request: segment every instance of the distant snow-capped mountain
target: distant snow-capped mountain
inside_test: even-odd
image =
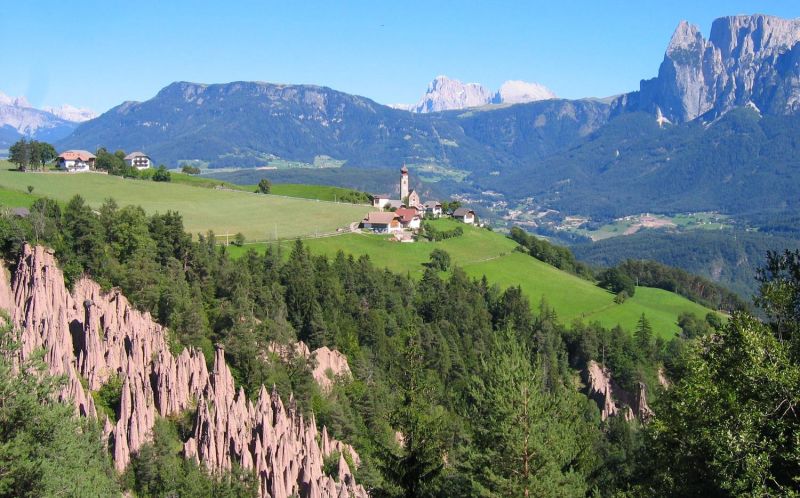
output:
[[[46,107],[42,109],[49,112],[67,121],[78,123],[90,120],[98,116],[98,114],[92,110],[87,108],[80,108],[72,106],[68,104],[65,104],[59,107]]]
[[[0,148],[6,148],[20,138],[25,137],[48,141],[56,141],[68,136],[80,122],[86,121],[97,116],[94,112],[88,109],[81,109],[68,105],[64,105],[58,108],[50,108],[38,109],[32,106],[24,96],[12,97],[0,92],[0,144]]]
[[[541,84],[514,80],[505,82],[498,91],[494,92],[477,83],[465,83],[442,75],[437,77],[429,84],[426,92],[417,104],[393,104],[391,107],[417,113],[426,113],[483,106],[489,104],[516,104],[556,98],[556,94]]]

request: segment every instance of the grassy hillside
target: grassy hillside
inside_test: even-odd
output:
[[[242,232],[249,240],[266,240],[274,238],[276,231],[279,238],[293,238],[333,231],[361,219],[370,208],[363,206],[329,203],[241,192],[201,188],[184,184],[133,180],[100,174],[28,173],[12,172],[10,163],[0,163],[0,189],[26,194],[29,185],[34,187],[33,194],[47,196],[60,201],[67,201],[76,194],[81,194],[92,206],[100,206],[105,199],[112,197],[121,205],[140,205],[149,213],[173,210],[182,213],[187,231],[201,233],[211,229],[218,234]]]
[[[544,297],[566,324],[576,319],[599,322],[608,327],[619,325],[629,329],[634,328],[641,314],[645,313],[659,336],[668,338],[678,331],[676,320],[681,312],[691,312],[703,317],[709,310],[680,296],[663,290],[639,287],[634,297],[619,305],[614,303],[614,294],[598,287],[592,283],[557,269],[523,253],[515,252],[516,243],[500,234],[466,226],[464,236],[435,243],[423,242],[404,244],[389,241],[385,235],[349,234],[306,241],[313,252],[332,256],[339,250],[356,255],[367,254],[376,265],[417,277],[422,275],[424,263],[428,261],[430,252],[437,247],[450,253],[454,263],[464,268],[469,275],[478,278],[486,275],[489,281],[503,288],[519,285],[530,298],[535,307]],[[231,256],[236,257],[251,247],[264,251],[265,245],[229,248]],[[452,228],[457,223],[450,220],[440,220],[434,223],[442,229]]]

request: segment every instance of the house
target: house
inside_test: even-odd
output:
[[[361,226],[365,229],[370,229],[376,232],[385,233],[390,233],[397,232],[402,230],[402,225],[399,216],[393,212],[370,212],[362,221]]]
[[[152,167],[152,162],[151,158],[142,152],[138,151],[129,154],[125,156],[124,160],[128,166],[134,167],[138,170],[142,170],[147,169]]]
[[[410,207],[405,207],[396,210],[394,214],[400,217],[400,222],[404,228],[415,229],[420,229],[421,220],[417,209]]]
[[[429,201],[424,204],[424,210],[425,214],[430,216],[436,218],[440,217],[442,213],[442,204],[437,201]]]
[[[391,201],[391,197],[387,194],[373,194],[373,207],[380,208],[378,209],[383,209],[387,207]]]
[[[58,168],[71,172],[85,172],[94,169],[94,167],[96,156],[88,151],[82,150],[68,150],[61,153],[57,158]]]
[[[453,218],[454,218],[467,224],[475,224],[475,212],[469,208],[459,207],[453,213]]]
[[[422,204],[420,200],[420,197],[416,190],[412,190],[408,196],[408,206],[411,207],[418,207],[422,206]]]

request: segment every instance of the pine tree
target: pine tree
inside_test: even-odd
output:
[[[469,458],[467,474],[471,476],[474,496],[585,496],[587,486],[578,464],[586,447],[592,444],[592,429],[581,417],[576,397],[562,388],[549,391],[544,387],[542,368],[531,364],[529,351],[519,341],[513,331],[507,329],[495,334],[488,353],[481,361],[479,372],[472,377],[469,389],[473,407],[468,416],[475,421],[474,448]]]
[[[635,340],[638,348],[645,358],[646,359],[652,358],[654,354],[653,347],[653,331],[648,319],[646,317],[644,313],[642,313],[634,333]]]
[[[423,356],[417,332],[412,332],[405,348],[402,369],[400,403],[391,416],[392,425],[399,433],[401,441],[398,448],[384,448],[382,456],[382,470],[388,481],[396,486],[396,490],[385,490],[407,498],[415,498],[435,495],[437,480],[444,468],[444,449],[443,442],[444,412],[441,407],[434,403],[433,390],[423,367]]]

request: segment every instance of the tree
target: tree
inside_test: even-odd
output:
[[[17,165],[17,166],[20,171],[26,171],[32,162],[32,152],[30,142],[23,138],[22,138],[9,147],[9,161]]]
[[[800,449],[796,443],[800,438],[800,364],[791,358],[789,344],[776,339],[770,327],[745,313],[736,313],[722,330],[698,341],[689,354],[683,377],[654,404],[656,416],[647,431],[649,486],[662,496],[795,496],[800,475]]]
[[[634,334],[637,346],[641,353],[645,355],[645,359],[653,358],[653,331],[649,321],[646,317],[644,313],[642,313],[636,327]]]
[[[580,413],[578,396],[561,387],[549,389],[545,386],[542,368],[531,363],[531,352],[517,339],[515,331],[506,329],[493,334],[487,354],[481,360],[477,372],[471,377],[468,390],[471,409],[467,414],[469,418],[480,421],[474,428],[474,448],[469,459],[467,473],[472,478],[473,496],[585,496],[587,487],[580,464],[582,453],[593,444],[596,435]]]
[[[435,495],[437,480],[444,467],[444,448],[443,441],[444,413],[441,407],[435,404],[434,393],[423,364],[423,354],[418,333],[412,331],[407,340],[403,355],[399,405],[391,413],[392,426],[401,434],[399,448],[383,448],[381,467],[388,480],[400,490],[399,495],[405,498],[415,498]]]
[[[269,194],[271,190],[271,183],[267,178],[263,178],[258,182],[257,189],[257,193],[265,194]]]
[[[114,496],[120,493],[109,457],[103,446],[100,428],[95,420],[74,417],[74,407],[55,401],[54,397],[62,384],[62,379],[50,377],[43,361],[44,351],[40,352],[23,361],[21,369],[26,375],[17,375],[11,361],[12,357],[18,358],[19,347],[10,328],[6,325],[0,332],[0,433],[0,496],[30,497],[41,496]]]
[[[625,292],[629,297],[633,297],[636,289],[634,281],[625,273],[617,267],[606,270],[600,274],[598,285],[615,293]]]
[[[244,245],[245,241],[246,240],[244,235],[240,232],[235,234],[232,244],[238,247],[242,247]]]
[[[158,182],[171,182],[171,175],[164,165],[160,165],[156,171],[153,175],[152,180]]]
[[[430,259],[428,265],[429,267],[439,271],[446,271],[449,269],[451,262],[451,258],[448,252],[437,248],[432,251],[430,255]]]

